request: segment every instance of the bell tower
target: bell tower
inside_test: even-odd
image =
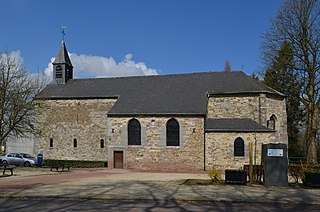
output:
[[[65,84],[68,80],[73,79],[73,67],[69,56],[67,50],[64,40],[64,34],[65,36],[64,29],[65,29],[63,26],[62,33],[63,37],[62,38],[62,42],[58,53],[53,63],[53,82],[59,84]]]

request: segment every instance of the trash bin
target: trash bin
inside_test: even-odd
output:
[[[43,162],[43,154],[41,153],[40,152],[37,156],[37,166],[40,167],[42,166]]]

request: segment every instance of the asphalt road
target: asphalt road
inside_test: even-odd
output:
[[[198,202],[190,201],[180,201],[170,200],[166,201],[134,200],[96,200],[74,199],[52,198],[23,198],[19,199],[9,198],[10,199],[4,198],[0,200],[0,211],[13,211],[17,212],[22,211],[57,211],[61,212],[68,211],[127,211],[178,211],[229,211],[235,212],[240,211],[266,211],[270,212],[277,211],[320,211],[320,205],[292,204],[287,204],[253,203],[219,202],[197,201]]]

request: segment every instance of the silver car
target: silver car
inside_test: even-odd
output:
[[[36,159],[36,158],[28,154],[24,153],[11,153],[4,156],[0,157],[0,161],[2,161],[2,163],[12,165],[24,166],[28,166],[28,167],[36,165],[37,160]]]

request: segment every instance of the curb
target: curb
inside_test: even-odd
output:
[[[301,202],[289,201],[291,200],[285,201],[276,201],[278,200],[271,201],[269,200],[265,201],[261,201],[239,200],[229,200],[217,199],[207,200],[199,199],[177,198],[171,198],[157,199],[135,198],[130,199],[123,197],[101,197],[79,196],[68,197],[58,196],[37,196],[29,195],[1,194],[0,199],[29,199],[27,198],[34,199],[61,199],[70,200],[74,199],[89,200],[96,200],[103,201],[101,200],[110,201],[134,201],[139,202],[139,201],[143,202],[164,201],[169,201],[192,202],[196,202],[225,203],[236,203],[240,204],[244,203],[267,204],[279,204],[288,205],[290,204],[297,205],[301,204],[306,205],[320,205],[320,201],[313,201],[307,202],[303,201]]]

